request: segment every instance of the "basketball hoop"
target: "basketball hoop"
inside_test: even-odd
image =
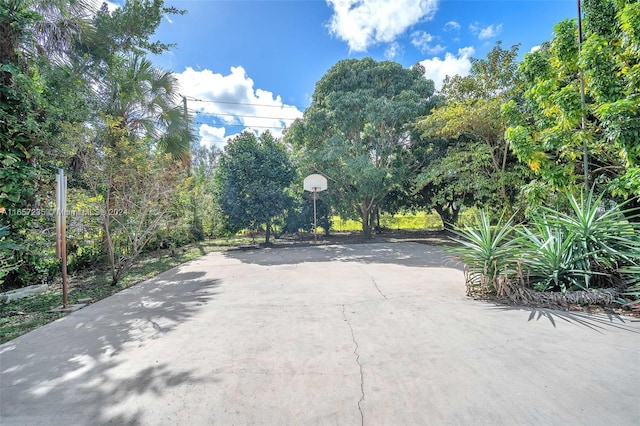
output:
[[[314,240],[317,245],[317,216],[316,201],[318,197],[318,193],[327,189],[327,179],[323,176],[319,174],[311,174],[304,179],[303,187],[305,191],[312,192],[313,196],[314,206]]]

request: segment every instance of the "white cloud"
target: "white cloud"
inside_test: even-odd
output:
[[[329,30],[331,34],[348,43],[351,51],[365,51],[371,46],[381,42],[390,43],[412,26],[422,20],[431,20],[437,10],[440,0],[397,0],[393,1],[385,0],[326,0],[329,6],[333,8],[334,13],[328,25]]]
[[[481,39],[485,39],[492,38],[496,36],[501,33],[502,29],[502,24],[498,24],[497,26],[491,25],[481,30],[478,36],[480,40]]]
[[[436,57],[424,60],[419,63],[425,67],[425,77],[434,81],[435,87],[439,91],[442,87],[442,83],[446,76],[461,75],[461,76],[468,75],[471,68],[471,58],[475,51],[473,47],[470,46],[459,49],[457,55],[447,52],[444,59]]]
[[[102,1],[107,4],[107,7],[110,12],[112,12],[121,7],[122,6],[118,4],[107,0],[108,1]]]
[[[402,47],[399,43],[395,42],[394,42],[389,45],[385,51],[385,58],[388,60],[392,60],[399,56],[401,56],[403,52],[403,48]]]
[[[444,26],[444,30],[446,31],[459,30],[461,27],[459,23],[455,21],[448,21]]]
[[[200,145],[210,147],[215,146],[221,150],[226,141],[225,136],[227,130],[223,127],[214,127],[207,124],[201,124],[199,129]]]
[[[537,46],[533,46],[530,50],[529,53],[533,53],[541,49],[541,45],[535,45]]]
[[[434,37],[430,34],[425,32],[426,31],[417,31],[412,34],[412,39],[411,41],[413,45],[419,48],[421,48],[426,45],[427,45],[432,42]]]
[[[109,13],[111,13],[118,9],[122,7],[122,5],[113,1],[105,0],[87,0],[86,3],[83,3],[82,10],[85,19],[94,19],[96,15],[101,9],[105,3]]]
[[[113,1],[105,0],[89,0],[87,4],[92,13],[92,15],[99,10],[100,10],[103,4],[106,4],[109,12],[112,12],[121,7],[121,4],[119,4]]]
[[[411,43],[423,53],[431,55],[436,55],[443,52],[446,48],[437,43],[434,47],[431,43],[434,41],[434,36],[424,31],[415,31],[411,36]]]
[[[494,25],[492,24],[484,28],[480,23],[476,22],[471,24],[470,24],[469,28],[472,34],[477,35],[479,39],[483,40],[495,37],[502,32],[502,24]]]
[[[304,113],[295,107],[284,104],[280,96],[276,96],[271,92],[254,87],[254,81],[248,77],[243,67],[231,67],[230,73],[226,75],[215,73],[207,69],[197,71],[190,67],[181,73],[176,74],[182,95],[187,96],[189,109],[196,112],[196,120],[201,122],[207,120],[216,120],[217,124],[201,124],[199,131],[202,145],[216,144],[221,148],[227,140],[243,130],[249,129],[259,133],[269,130],[276,137],[281,136],[283,127],[290,125],[297,118],[301,118]],[[230,126],[233,130],[232,134],[225,133]]]

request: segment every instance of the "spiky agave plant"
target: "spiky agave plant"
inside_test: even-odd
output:
[[[592,285],[590,277],[604,277],[602,283],[612,283],[620,268],[633,265],[637,262],[637,254],[640,247],[640,241],[638,231],[628,219],[635,213],[625,209],[625,204],[614,204],[608,207],[604,205],[603,198],[604,194],[596,196],[592,190],[578,198],[572,194],[567,195],[570,208],[569,212],[562,212],[542,207],[543,216],[542,220],[554,228],[562,229],[565,235],[572,235],[571,252],[577,259],[581,259],[575,266],[583,271],[582,275],[586,277],[585,287]],[[536,221],[541,220],[539,216]]]
[[[453,238],[459,245],[449,250],[467,265],[469,284],[475,287],[486,287],[490,291],[496,291],[499,287],[499,277],[504,274],[508,275],[514,272],[517,239],[513,239],[514,220],[513,216],[505,221],[501,218],[492,226],[490,215],[484,211],[474,214],[474,219],[470,225],[466,224],[462,227],[452,230],[459,238]]]
[[[522,236],[519,248],[522,268],[525,270],[528,282],[537,291],[560,291],[564,293],[568,290],[583,289],[588,288],[591,275],[589,267],[589,254],[575,249],[576,243],[576,234],[561,227],[549,224],[544,216],[538,218],[534,224],[535,228],[523,227],[517,231]]]

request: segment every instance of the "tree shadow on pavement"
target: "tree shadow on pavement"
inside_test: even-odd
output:
[[[633,333],[640,334],[640,320],[612,313],[593,313],[573,311],[566,311],[554,309],[535,307],[504,305],[505,304],[494,304],[490,308],[502,311],[520,311],[528,314],[527,322],[533,321],[546,320],[555,328],[560,321],[568,323],[577,326],[585,327],[599,333],[604,334],[607,329],[619,329]]]
[[[259,248],[230,250],[223,253],[225,257],[235,259],[245,263],[256,264],[266,266],[299,264],[313,262],[352,262],[370,264],[374,263],[402,265],[412,267],[439,267],[463,270],[463,265],[440,247],[411,242],[389,242],[383,243],[378,242],[369,244],[352,244],[273,248],[257,249]]]
[[[134,425],[141,424],[142,408],[124,410],[121,406],[123,400],[140,396],[159,395],[181,384],[210,381],[209,378],[196,377],[189,365],[168,364],[159,355],[153,359],[131,359],[126,350],[151,344],[190,320],[204,305],[215,297],[220,281],[206,277],[204,273],[180,273],[177,268],[86,307],[63,318],[17,338],[0,346],[0,422],[3,426],[25,424],[103,424]]]

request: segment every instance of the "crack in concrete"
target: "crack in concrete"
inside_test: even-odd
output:
[[[344,320],[346,321],[350,329],[352,340],[355,346],[353,352],[356,357],[356,363],[358,364],[360,373],[360,383],[361,397],[358,403],[358,407],[361,417],[361,425],[364,426],[364,414],[361,405],[365,398],[364,387],[364,382],[363,369],[358,351],[359,346],[356,340],[353,328],[346,315],[345,309],[345,305],[343,303],[342,308],[342,312]]]
[[[359,265],[359,269],[363,271],[367,276],[368,274],[370,278],[373,284],[380,295],[385,299],[387,299],[387,297],[380,289],[376,282],[374,277],[370,275],[361,267]]]
[[[372,281],[376,289],[384,299],[387,299],[387,297],[380,289],[377,284],[377,283],[373,277],[371,277],[371,281]]]

